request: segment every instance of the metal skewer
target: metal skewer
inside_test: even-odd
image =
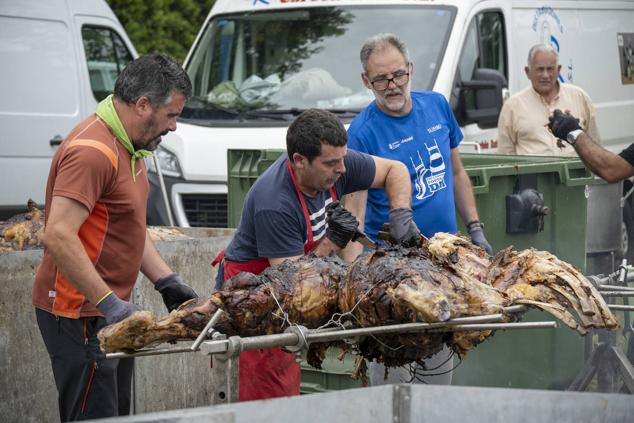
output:
[[[611,291],[609,290],[614,290],[630,292],[634,292],[634,288],[630,287],[614,285],[605,285],[601,284],[603,285],[599,285],[599,290],[602,294],[605,290]]]
[[[634,291],[600,291],[601,295],[610,297],[612,296],[625,297],[629,297],[634,296]]]
[[[609,304],[608,306],[610,310],[625,311],[634,311],[634,306],[624,305],[617,305]]]
[[[304,335],[294,332],[289,332],[278,334],[239,338],[240,351],[297,345],[303,336],[308,343],[328,342],[357,336],[396,333],[406,333],[427,331],[431,330],[438,331],[453,331],[456,327],[458,331],[472,331],[507,329],[550,328],[557,327],[555,322],[501,323],[497,323],[506,317],[502,314],[488,315],[453,319],[445,322],[425,323],[412,323],[363,328],[347,329],[326,332],[306,330]],[[105,356],[109,359],[167,354],[195,351],[194,345],[188,348],[155,349],[141,350],[131,354],[125,353],[110,353]],[[202,341],[197,345],[205,354],[227,353],[230,344],[229,340]]]
[[[200,345],[204,340],[207,335],[213,330],[213,326],[215,326],[224,312],[219,308],[214,314],[205,327],[201,332],[192,345],[191,348],[192,351],[197,351]]]

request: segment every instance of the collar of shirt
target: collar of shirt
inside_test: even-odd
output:
[[[561,88],[560,83],[559,81],[556,81],[557,87],[557,95],[554,97],[550,103],[547,102],[541,94],[537,92],[531,84],[530,89],[533,94],[534,95],[550,110],[553,105],[559,100],[561,92]]]

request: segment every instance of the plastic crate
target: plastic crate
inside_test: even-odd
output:
[[[558,157],[461,154],[464,166],[471,179],[479,215],[484,223],[487,238],[495,250],[512,245],[518,250],[531,247],[548,251],[585,272],[586,254],[586,225],[587,207],[586,186],[597,182],[579,159]],[[469,354],[454,372],[453,383],[462,385],[552,389],[564,388],[574,379],[584,362],[583,338],[561,324],[559,329],[519,331],[500,331]],[[506,230],[506,196],[513,193],[517,182],[524,175],[532,175],[536,190],[543,194],[544,203],[551,210],[544,220],[543,230],[535,233],[509,234]],[[238,222],[242,201],[253,182],[284,150],[229,150],[229,200],[232,212],[229,222]],[[305,383],[313,383],[312,389],[316,391],[325,385],[327,389],[337,389],[341,375],[326,366],[321,374],[307,368],[304,373],[312,378]],[[524,316],[524,321],[552,320],[551,316],[538,311],[531,311]],[[458,218],[460,232],[466,233],[460,218]]]

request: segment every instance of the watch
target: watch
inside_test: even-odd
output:
[[[567,135],[567,142],[571,144],[572,145],[574,145],[579,135],[583,133],[583,130],[579,129],[571,131]]]

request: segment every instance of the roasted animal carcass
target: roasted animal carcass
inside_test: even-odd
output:
[[[102,349],[107,352],[138,349],[160,343],[193,338],[197,336],[218,308],[222,308],[225,312],[215,329],[227,335],[251,336],[283,332],[290,322],[313,328],[325,324],[337,310],[338,288],[346,273],[347,265],[336,256],[324,258],[309,256],[301,260],[286,261],[278,266],[268,268],[259,276],[248,273],[241,273],[225,283],[225,289],[215,293],[209,298],[192,299],[157,322],[149,312],[138,312],[120,323],[106,327],[99,334]]]
[[[509,248],[492,257],[463,237],[441,233],[425,241],[420,247],[407,249],[398,247],[377,250],[361,256],[349,266],[336,257],[316,257],[311,255],[270,268],[258,276],[243,272],[228,281],[224,290],[214,293],[211,298],[192,300],[157,322],[145,312],[132,315],[128,319],[104,329],[99,334],[102,349],[107,352],[137,349],[162,342],[194,338],[219,307],[226,312],[215,328],[228,335],[250,336],[282,332],[289,324],[300,324],[310,328],[317,328],[329,322],[335,314],[338,322],[346,320],[354,326],[363,327],[412,322],[440,322],[459,317],[484,315],[502,312],[505,306],[521,304],[542,309],[562,319],[564,323],[584,334],[589,327],[615,328],[617,322],[598,293],[583,276],[571,266],[548,253],[531,249],[517,252]],[[462,355],[490,336],[491,331],[455,332],[446,331],[374,336],[361,339],[357,347],[362,356],[393,366],[423,359],[437,352],[445,342],[457,353]],[[313,364],[319,365],[319,354],[313,354]]]
[[[518,252],[508,248],[499,252],[491,262],[488,281],[497,289],[505,293],[512,304],[522,304],[541,309],[551,314],[582,335],[590,328],[615,328],[618,323],[598,291],[582,274],[571,265],[560,260],[550,253],[533,249],[529,249]]]
[[[37,204],[33,200],[29,199],[27,203],[27,212],[13,216],[6,221],[0,223],[0,253],[6,252],[19,251],[29,249],[41,248],[42,242],[44,223],[44,212],[37,208]]]
[[[360,258],[352,264],[347,282],[340,289],[339,304],[341,313],[350,312],[359,326],[371,326],[415,322],[442,322],[456,317],[475,316],[501,313],[508,302],[505,295],[483,281],[487,274],[485,266],[489,263],[486,253],[463,238],[443,234],[432,238],[425,248],[378,251]],[[382,362],[389,366],[397,366],[436,354],[445,342],[461,355],[489,336],[491,331],[481,332],[462,332],[454,334],[447,332],[387,335],[367,337],[358,345],[364,357]]]

